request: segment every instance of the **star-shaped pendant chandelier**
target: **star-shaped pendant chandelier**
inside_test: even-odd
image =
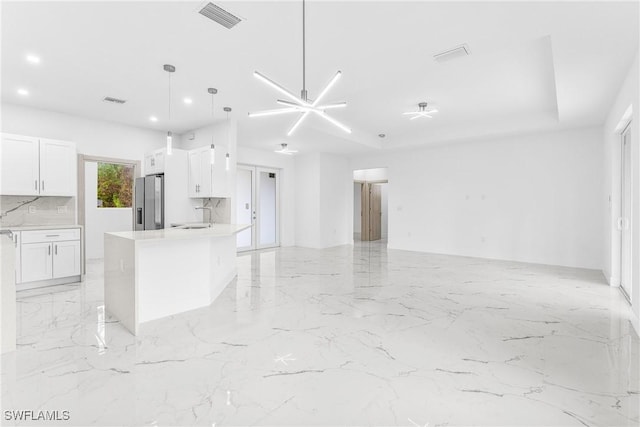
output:
[[[420,118],[433,118],[431,114],[436,113],[439,111],[437,109],[427,110],[426,111],[427,106],[427,102],[420,102],[418,105],[419,109],[418,111],[406,112],[402,114],[405,115],[411,115],[413,116],[409,119],[412,120]]]
[[[285,100],[279,99],[275,102],[285,107],[279,109],[269,110],[252,113],[248,113],[250,117],[255,117],[294,113],[299,113],[299,116],[287,133],[287,136],[291,136],[310,114],[315,114],[336,126],[346,132],[351,134],[351,129],[337,120],[327,114],[326,110],[347,107],[347,102],[341,102],[325,104],[321,104],[321,102],[334,84],[338,81],[342,74],[339,70],[314,100],[309,99],[306,88],[306,60],[305,37],[305,0],[303,0],[303,17],[302,21],[303,25],[303,87],[300,98],[290,91],[257,71],[253,72],[255,77],[273,88],[290,100]]]

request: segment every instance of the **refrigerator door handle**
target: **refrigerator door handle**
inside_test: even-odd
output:
[[[157,227],[162,225],[162,178],[157,176],[155,177],[154,190],[155,195],[154,202],[154,221]]]
[[[140,225],[144,224],[143,223],[143,208],[139,207],[138,207],[136,211],[137,216],[136,217],[136,223]]]

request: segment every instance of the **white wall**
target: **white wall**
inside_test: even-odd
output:
[[[632,307],[634,318],[632,322],[638,333],[640,333],[640,260],[640,189],[640,91],[639,77],[640,73],[639,60],[640,52],[631,66],[614,103],[611,108],[604,126],[604,142],[603,151],[604,163],[603,176],[604,193],[602,198],[604,237],[603,270],[610,283],[615,286],[619,286],[620,274],[619,270],[620,262],[620,236],[616,226],[616,220],[620,215],[620,130],[621,122],[628,108],[632,109],[631,147],[632,163],[633,212],[632,225],[632,251],[633,255],[632,278]]]
[[[320,162],[318,153],[296,155],[295,182],[295,246],[318,248],[322,247],[320,229]]]
[[[321,242],[320,247],[324,248],[353,243],[353,223],[351,219],[353,214],[352,193],[353,189],[352,172],[349,167],[349,162],[345,157],[322,153],[318,157],[320,162],[319,166],[320,178],[320,218]]]
[[[167,141],[164,132],[132,127],[115,123],[91,119],[54,112],[9,104],[2,104],[2,132],[11,133],[70,141],[76,143],[78,153],[99,156],[142,161],[144,154],[158,148],[162,148]]]
[[[353,179],[356,181],[383,181],[388,179],[388,172],[387,168],[371,168],[369,169],[357,170],[353,171]]]
[[[353,176],[346,158],[335,155],[323,153],[308,154],[296,156],[296,230],[295,237],[297,246],[316,248],[323,248],[353,243]]]
[[[354,205],[353,216],[353,224],[354,234],[361,235],[361,224],[362,210],[361,201],[362,203],[361,196],[362,184],[358,182],[354,184],[354,200],[353,207]]]
[[[97,162],[85,162],[85,168],[85,238],[86,251],[85,255],[87,259],[102,259],[104,256],[104,233],[118,231],[131,231],[133,226],[132,212],[132,208],[97,208]]]
[[[599,127],[567,131],[498,138],[491,141],[468,142],[390,153],[352,160],[353,169],[389,166],[389,247],[399,249],[601,269],[602,265],[602,244],[601,231],[602,160],[602,135]]]

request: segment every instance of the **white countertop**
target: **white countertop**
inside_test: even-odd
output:
[[[209,228],[186,229],[174,228],[155,230],[116,232],[107,232],[106,235],[137,241],[150,241],[169,240],[184,239],[203,238],[224,237],[233,235],[241,231],[251,227],[251,225],[223,224],[215,224]]]
[[[50,230],[65,229],[80,228],[84,227],[80,225],[23,225],[21,226],[4,226],[0,227],[1,230],[21,231],[42,230]]]

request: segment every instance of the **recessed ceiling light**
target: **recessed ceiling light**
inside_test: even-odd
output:
[[[22,96],[27,96],[29,95],[29,91],[25,89],[21,89],[23,88],[17,90],[17,93]]]
[[[386,134],[382,133],[381,133],[377,135],[381,138],[385,138],[386,136]]]
[[[31,63],[34,64],[39,64],[41,60],[40,59],[39,57],[32,54],[27,54],[26,56],[26,60]]]
[[[192,102],[193,102],[191,98],[184,98],[183,101],[184,103],[190,105],[188,104],[192,104]]]
[[[158,120],[158,118],[154,116],[150,116],[149,120],[152,122],[157,122]]]

